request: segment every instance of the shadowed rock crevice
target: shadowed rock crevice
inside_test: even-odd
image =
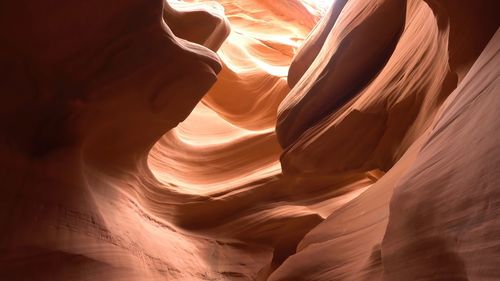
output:
[[[497,1],[349,0],[336,0],[330,7],[315,0],[202,0],[46,1],[22,0],[0,3],[0,280],[150,281],[255,280],[263,281],[454,280],[500,280],[500,207],[500,149],[500,124],[497,113],[500,106],[500,42]]]

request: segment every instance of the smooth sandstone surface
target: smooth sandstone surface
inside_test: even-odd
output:
[[[268,0],[48,1],[23,0],[0,3],[0,192],[0,280],[267,280],[274,281],[391,280],[500,280],[500,181],[500,119],[500,37],[497,0],[337,0],[332,2],[311,0]]]

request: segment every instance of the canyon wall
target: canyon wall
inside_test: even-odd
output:
[[[474,1],[458,0],[337,0],[330,6],[313,0],[127,1],[21,1],[0,3],[0,69],[2,101],[0,108],[0,169],[2,184],[0,227],[0,280],[495,280],[500,278],[500,194],[498,190],[500,171],[500,123],[497,112],[500,107],[500,60],[499,5],[493,0]]]

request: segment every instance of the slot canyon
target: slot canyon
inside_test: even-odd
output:
[[[0,1],[0,281],[199,281],[203,280],[310,281],[410,281],[415,280],[500,281],[500,1],[494,0],[93,0]]]

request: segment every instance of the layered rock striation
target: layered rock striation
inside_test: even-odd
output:
[[[328,7],[312,0],[129,1],[69,1],[62,3],[26,0],[0,3],[0,93],[0,166],[2,193],[0,197],[0,280],[275,280],[495,280],[500,278],[500,222],[499,218],[500,128],[497,111],[500,106],[500,39],[497,2],[493,0],[472,1],[418,0],[338,0]]]

